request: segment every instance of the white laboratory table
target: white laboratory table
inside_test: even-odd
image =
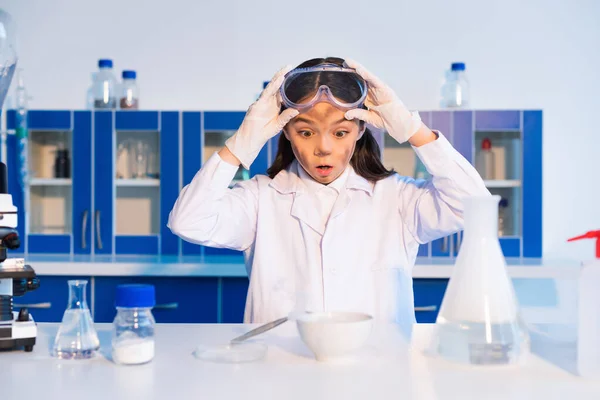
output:
[[[318,363],[297,336],[294,322],[288,322],[258,339],[269,346],[266,358],[259,362],[237,365],[209,363],[195,359],[191,354],[198,344],[217,344],[248,330],[253,326],[235,325],[158,325],[156,332],[156,356],[151,363],[138,366],[121,366],[112,363],[107,356],[110,342],[110,324],[96,324],[102,346],[101,355],[92,360],[78,361],[55,360],[48,355],[57,328],[57,324],[39,324],[40,335],[33,353],[15,352],[0,353],[0,399],[8,399],[142,399],[300,399],[304,400],[331,399],[420,399],[434,400],[455,399],[529,399],[600,399],[600,381],[581,378],[535,355],[530,355],[523,365],[515,367],[501,367],[475,368],[456,365],[423,355],[422,349],[433,329],[433,325],[416,325],[413,332],[414,347],[410,350],[400,333],[390,326],[376,326],[367,346],[348,360],[332,363]]]
[[[33,267],[38,275],[71,275],[108,276],[166,276],[175,277],[179,276],[194,277],[246,277],[247,273],[242,257],[228,256],[157,256],[135,255],[114,255],[110,256],[96,255],[49,255],[27,255],[24,260]],[[508,274],[513,278],[563,278],[578,273],[579,261],[571,260],[532,258],[506,258]],[[413,278],[450,278],[456,259],[448,257],[418,257],[413,270]],[[10,257],[24,257],[21,255],[15,254]]]

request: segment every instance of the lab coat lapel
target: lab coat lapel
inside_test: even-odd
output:
[[[281,194],[291,194],[294,196],[290,212],[292,216],[304,223],[323,236],[324,231],[324,227],[320,216],[318,212],[319,205],[315,197],[309,195],[306,187],[296,172],[298,167],[295,160],[287,170],[283,170],[275,176],[270,185]]]
[[[351,198],[348,193],[348,188],[342,188],[333,206],[331,213],[331,218],[335,218],[346,210],[351,202]]]
[[[324,228],[322,219],[317,210],[318,210],[319,205],[316,198],[305,193],[297,192],[294,195],[294,200],[291,209],[291,215],[303,222],[322,235],[324,234]]]
[[[346,187],[341,190],[331,212],[331,218],[334,218],[343,213],[349,206],[351,202],[351,190],[360,190],[364,191],[370,195],[372,195],[373,188],[373,184],[355,172],[351,166],[346,184]]]

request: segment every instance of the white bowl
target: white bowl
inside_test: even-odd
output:
[[[372,329],[373,319],[371,315],[355,312],[325,312],[323,313],[311,313],[303,314],[297,317],[296,322],[299,333],[302,340],[313,353],[318,361],[325,361],[349,355],[363,346],[369,337]]]

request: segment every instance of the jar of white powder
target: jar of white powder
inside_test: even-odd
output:
[[[117,311],[113,324],[112,347],[112,358],[115,363],[122,364],[141,364],[149,362],[153,359],[155,350],[154,337],[155,321],[151,311],[155,304],[155,289],[153,285],[137,284],[126,284],[117,286],[115,304]]]

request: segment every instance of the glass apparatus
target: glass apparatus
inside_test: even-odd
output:
[[[1,109],[12,80],[16,68],[18,57],[17,58],[16,39],[16,27],[10,14],[0,8],[0,109]]]
[[[55,339],[52,356],[62,359],[85,359],[94,357],[96,352],[100,346],[99,340],[97,335],[86,299],[86,294],[87,280],[68,280],[69,294],[69,298],[67,308],[64,313],[62,321]]]
[[[529,351],[529,337],[519,312],[512,283],[507,273],[505,260],[498,239],[498,208],[500,195],[471,197],[464,200],[465,208],[464,212],[465,222],[464,237],[436,323],[436,330],[432,341],[430,350],[433,354],[453,362],[476,365],[496,365],[517,364]]]
[[[113,361],[119,364],[141,364],[149,362],[154,358],[155,348],[154,332],[155,328],[155,320],[152,313],[152,309],[155,304],[155,289],[154,285],[134,284],[125,284],[117,286],[115,302],[117,313],[113,322],[112,341],[112,355]]]
[[[466,75],[466,65],[462,62],[456,62],[451,64],[451,68],[446,73],[446,78],[441,90],[442,99],[440,104],[442,108],[465,108],[470,106],[470,85]]]
[[[93,84],[94,108],[99,109],[116,109],[116,99],[117,95],[116,91],[117,87],[117,81],[113,73],[113,62],[109,59],[100,59],[98,62],[98,71],[95,76],[95,80]]]
[[[122,82],[120,90],[120,96],[119,105],[120,109],[139,109],[139,89],[136,80],[136,71],[130,70],[124,70],[122,73]]]

